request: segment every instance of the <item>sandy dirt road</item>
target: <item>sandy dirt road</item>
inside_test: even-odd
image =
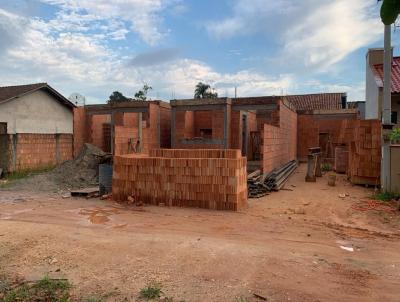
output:
[[[49,276],[68,278],[74,285],[73,292],[74,298],[108,295],[108,301],[137,301],[139,289],[153,282],[160,283],[167,296],[174,297],[174,301],[235,301],[235,297],[244,297],[251,301],[259,301],[252,294],[258,293],[273,301],[400,301],[400,214],[389,211],[362,211],[364,202],[373,190],[351,185],[341,176],[336,187],[328,187],[325,177],[315,183],[304,183],[305,166],[301,166],[291,177],[286,188],[263,198],[250,200],[248,209],[238,213],[147,206],[143,207],[128,207],[109,201],[95,199],[61,198],[58,194],[26,191],[0,191],[0,274],[7,276],[19,275],[29,280],[38,279],[48,272]],[[348,194],[344,199],[338,194]]]

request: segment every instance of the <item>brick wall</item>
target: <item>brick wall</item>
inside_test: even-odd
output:
[[[200,129],[212,129],[212,139],[224,140],[224,111],[220,108],[219,110],[201,111],[177,111],[175,121],[175,148],[186,149],[219,149],[224,148],[223,143],[219,144],[208,144],[205,142],[201,142],[201,140],[197,143],[190,143],[188,142],[182,143],[182,140],[187,139],[191,139],[200,137]],[[228,143],[229,145],[230,131],[230,105],[228,108]]]
[[[16,150],[14,150],[13,137],[10,135],[9,149],[10,147],[9,164],[9,172],[12,172],[26,170],[32,170],[51,167],[68,160],[72,159],[73,155],[73,136],[70,134],[16,134]],[[15,167],[14,164],[14,155],[15,153]]]
[[[329,137],[332,144],[332,151],[336,145],[343,143],[340,139],[343,121],[352,120],[356,120],[357,116],[356,114],[349,114],[345,115],[335,114],[298,114],[298,159],[303,162],[307,161],[308,149],[312,147],[321,147],[325,150],[326,146],[320,146],[324,143],[320,139],[320,133],[322,138],[324,136]],[[329,156],[333,156],[333,150]]]
[[[163,148],[170,148],[171,146],[171,117],[170,108],[166,108],[162,106],[160,106],[160,147]]]
[[[171,206],[178,206],[197,207],[220,210],[231,210],[236,211],[244,207],[247,203],[247,197],[246,158],[240,156],[240,150],[207,150],[201,149],[195,150],[159,149],[150,151],[150,156],[138,155],[115,156],[114,160],[113,183],[113,198],[118,201],[124,201],[133,194],[140,201],[156,205],[160,203]]]
[[[75,107],[73,113],[74,113],[73,124],[73,133],[74,131],[73,140],[73,154],[75,158],[79,153],[80,152],[83,145],[86,142],[87,138],[87,126],[86,121],[85,108],[83,107]]]
[[[171,130],[170,113],[170,108],[166,105],[160,105],[148,102],[148,112],[142,114],[142,151],[147,152],[152,148],[158,148],[161,146],[170,147],[170,134]],[[111,123],[111,115],[86,115],[84,107],[78,107],[74,112],[74,156],[78,155],[84,143],[90,143],[104,150],[106,143],[104,139],[103,125]],[[119,112],[115,114],[115,146],[117,154],[125,154],[130,150],[129,141],[133,139],[138,139],[138,113],[125,113]]]
[[[279,104],[279,127],[273,126],[268,124],[264,124],[263,139],[263,172],[268,172],[292,160],[296,159],[297,155],[297,114],[282,103]]]

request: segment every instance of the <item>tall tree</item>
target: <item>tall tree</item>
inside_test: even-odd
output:
[[[209,84],[205,84],[205,83],[200,82],[195,86],[194,98],[198,99],[201,98],[217,98],[218,96],[219,95],[215,92],[212,92]]]
[[[400,13],[400,1],[398,0],[383,0],[383,2],[381,8],[380,14],[382,21],[385,25],[390,25],[394,23]]]
[[[118,91],[114,91],[109,97],[108,104],[110,104],[118,102],[129,101],[129,99],[125,97],[122,93]]]
[[[143,88],[137,92],[136,92],[134,96],[136,101],[146,101],[147,99],[147,95],[150,90],[152,90],[152,87],[146,84],[144,84]]]

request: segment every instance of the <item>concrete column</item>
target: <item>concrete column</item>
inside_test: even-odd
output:
[[[228,147],[228,110],[227,106],[224,106],[224,110],[223,108],[224,114],[224,148],[227,149]]]
[[[115,155],[114,154],[115,150],[114,142],[115,144],[115,115],[113,111],[111,114],[111,125],[110,123],[111,131],[111,136],[110,134],[111,140],[110,144],[111,146],[111,154]]]
[[[315,171],[315,156],[312,154],[308,154],[307,170],[307,174],[305,178],[305,181],[308,182],[316,182]]]
[[[158,139],[158,147],[161,148],[161,110],[160,106],[158,106],[157,115],[157,123]]]
[[[12,136],[11,141],[12,139],[12,168],[13,172],[15,172],[17,167],[17,151],[18,139],[18,135],[17,133],[10,135]]]
[[[142,152],[142,143],[143,145],[142,138],[142,127],[143,123],[142,122],[142,112],[138,112],[137,119],[138,119],[137,123],[138,122],[137,126],[138,128],[138,139],[139,143],[137,147],[137,152],[140,153]]]
[[[382,150],[381,173],[381,186],[383,191],[388,192],[390,191],[390,140],[388,136],[394,126],[391,123],[391,71],[392,59],[391,36],[391,25],[385,25],[384,38],[384,72],[383,95],[383,106],[382,123],[383,127],[382,136],[383,134],[382,143]]]
[[[59,142],[60,138],[60,134],[55,134],[55,150],[56,164],[59,164],[61,162],[60,147]]]
[[[173,107],[171,109],[171,148],[175,148],[175,139],[176,127],[175,129],[176,121],[176,109],[177,108]]]
[[[322,154],[320,153],[316,154],[315,155],[315,162],[316,160],[315,169],[315,176],[318,177],[322,177],[321,162],[321,160]]]

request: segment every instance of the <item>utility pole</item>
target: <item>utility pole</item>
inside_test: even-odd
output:
[[[384,72],[383,95],[383,101],[382,124],[382,156],[381,179],[381,186],[383,191],[387,192],[391,191],[390,184],[390,143],[389,134],[392,130],[393,126],[391,122],[391,79],[392,59],[391,36],[391,25],[385,25],[384,36]]]

